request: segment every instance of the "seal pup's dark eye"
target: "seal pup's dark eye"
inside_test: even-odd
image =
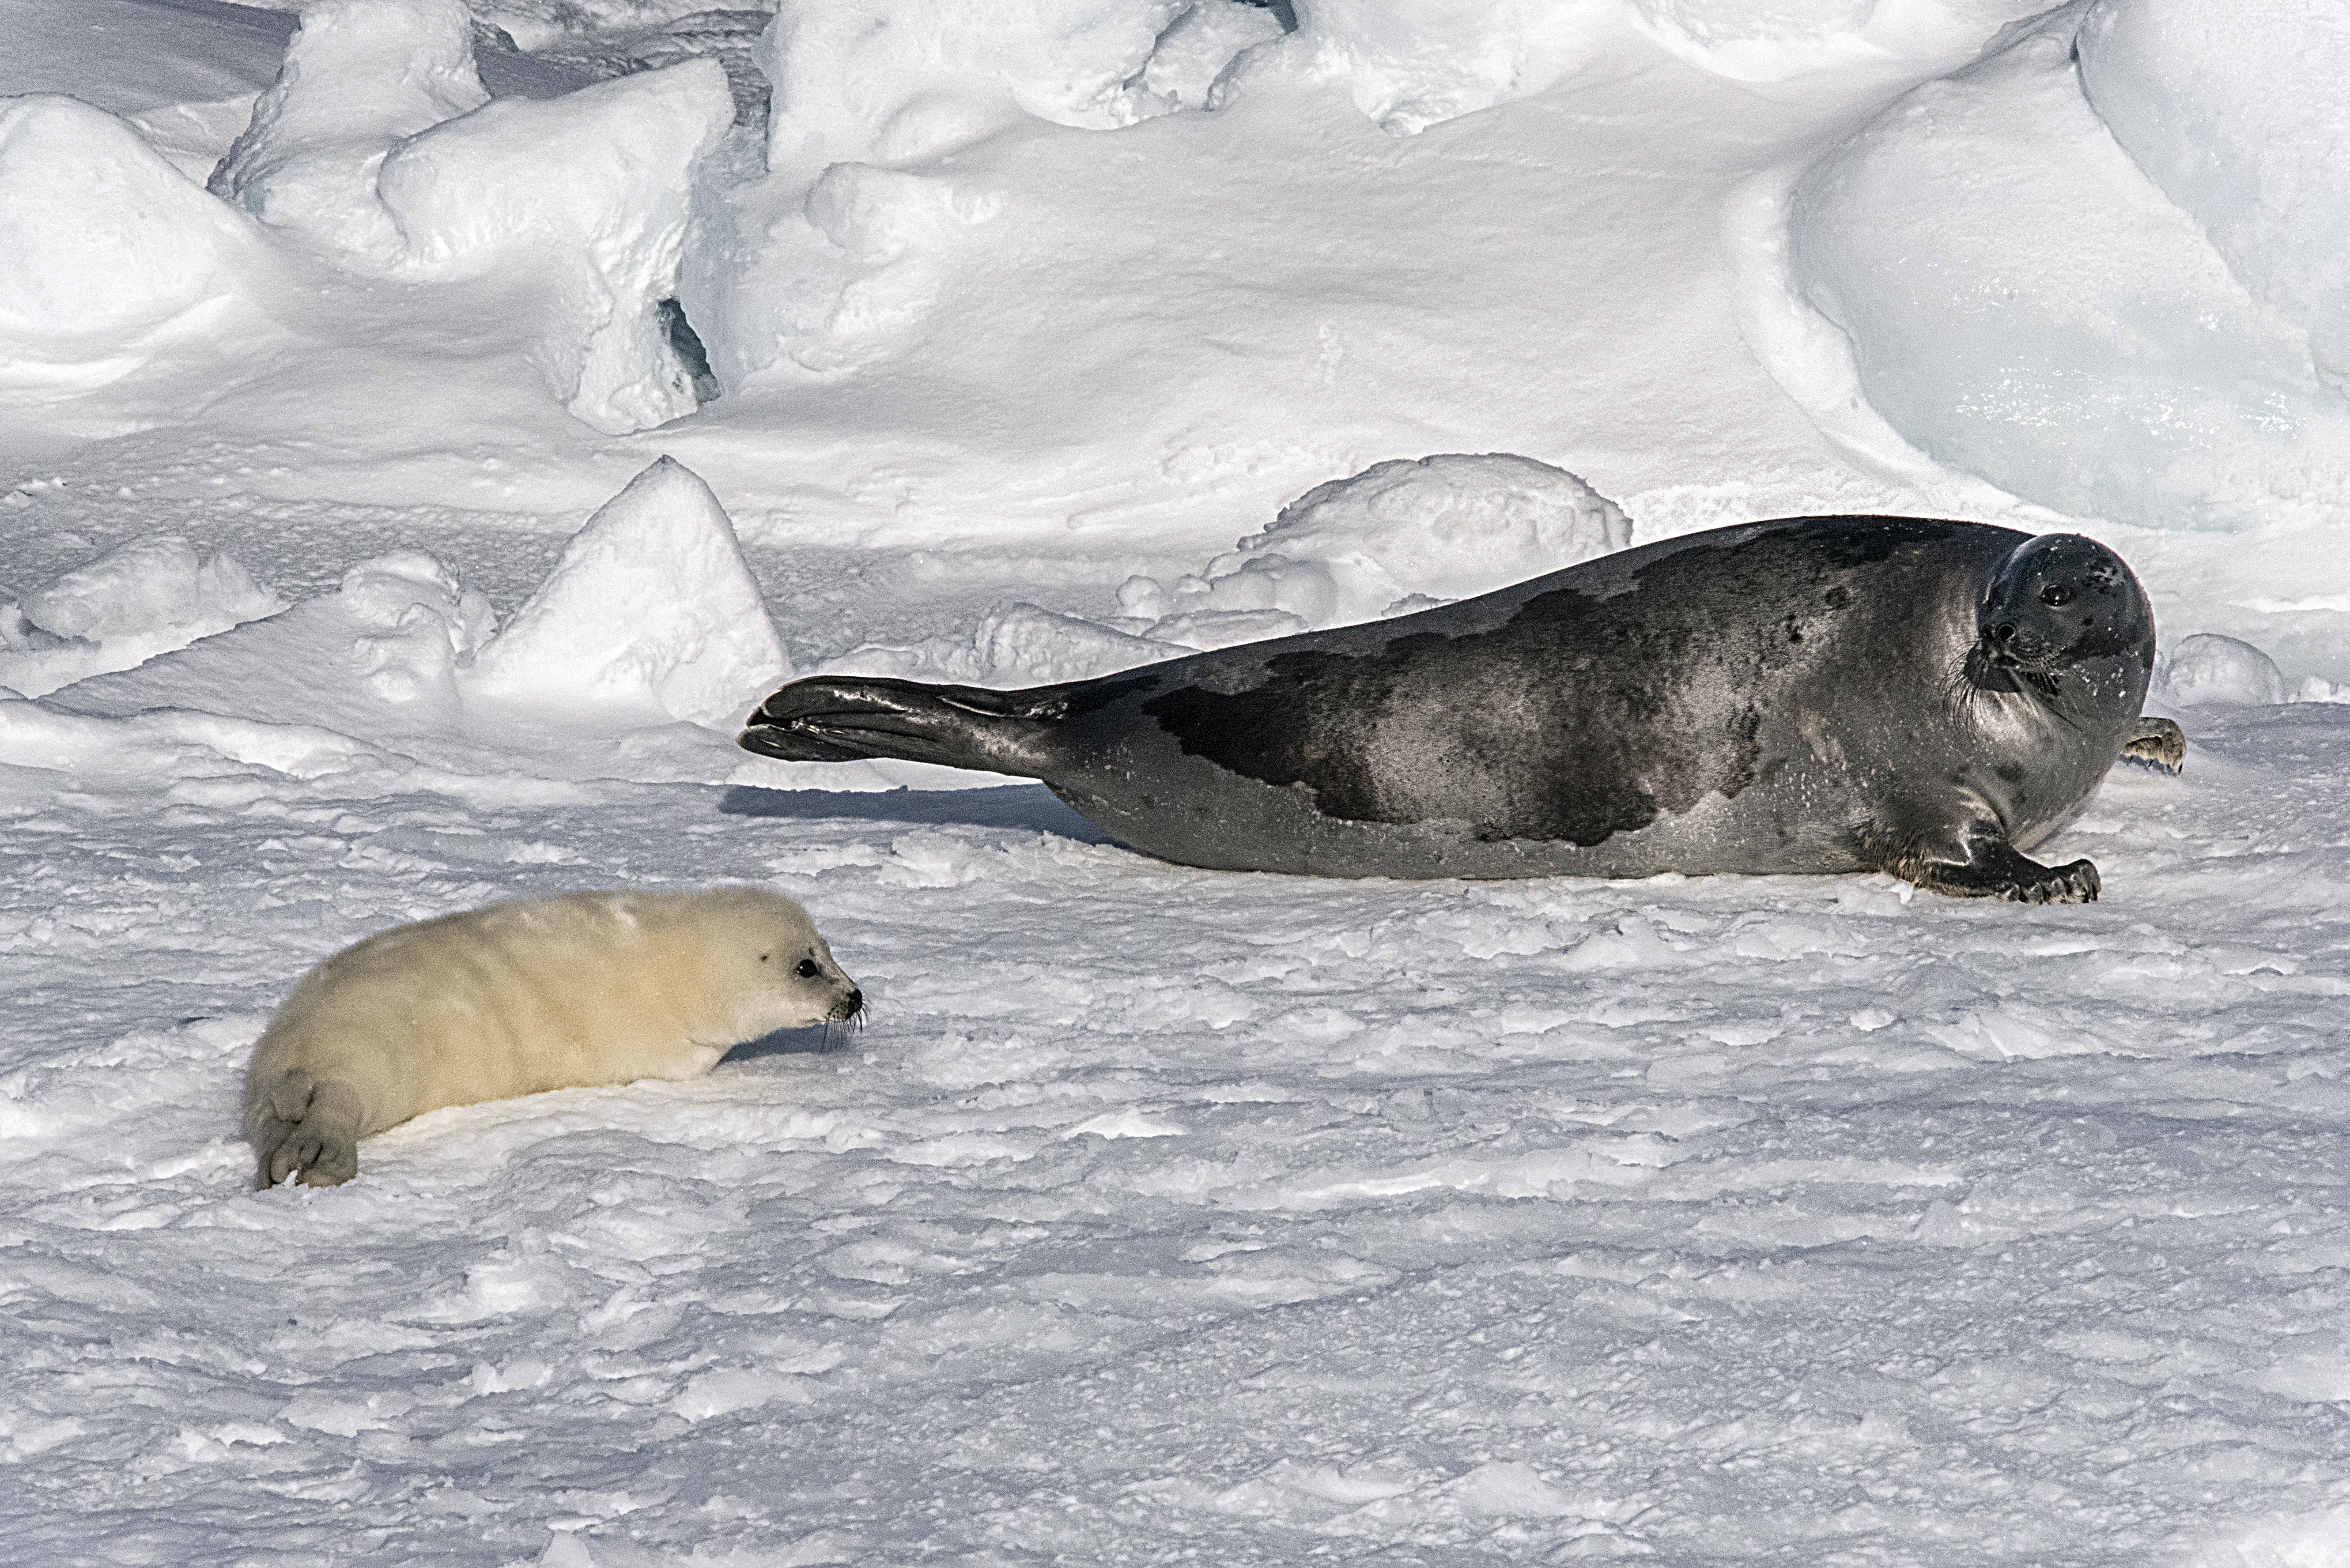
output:
[[[2075,596],[2075,589],[2062,584],[2049,586],[2041,592],[2040,598],[2043,603],[2051,607],[2061,607],[2070,602]]]
[[[797,965],[795,971],[800,978],[815,978],[821,972],[818,965],[811,959],[804,959]]]

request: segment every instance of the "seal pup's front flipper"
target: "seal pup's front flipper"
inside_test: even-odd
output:
[[[878,758],[920,762],[1029,777],[1045,777],[1045,742],[1066,708],[1057,687],[1013,691],[866,677],[815,677],[789,682],[770,696],[749,719],[737,744],[754,753],[789,761],[830,762]]]
[[[364,1109],[359,1091],[348,1084],[318,1077],[301,1068],[289,1068],[249,1085],[244,1135],[256,1155],[256,1188],[267,1189],[293,1177],[305,1186],[334,1186],[348,1180],[358,1170],[357,1143],[364,1129]]]
[[[2186,742],[2183,732],[2175,722],[2164,718],[2141,717],[2123,748],[2122,757],[2174,774],[2179,774],[2184,767]]]

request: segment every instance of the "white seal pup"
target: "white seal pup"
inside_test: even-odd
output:
[[[731,887],[693,893],[586,892],[502,903],[380,932],[319,963],[303,978],[255,1045],[246,1079],[244,1134],[256,1152],[258,1186],[273,1186],[292,1175],[310,1186],[338,1185],[358,1172],[357,1141],[429,1110],[566,1088],[706,1074],[731,1046],[779,1029],[854,1019],[864,999],[797,902],[763,888]]]

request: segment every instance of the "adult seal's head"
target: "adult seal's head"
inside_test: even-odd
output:
[[[2117,687],[2135,683],[2129,704],[2142,701],[2156,649],[2152,611],[2135,576],[2117,555],[2095,541],[2075,534],[2036,536],[2017,546],[2000,566],[1978,609],[1978,639],[1967,656],[1965,676],[1980,691],[2032,694],[2056,704],[2106,700]]]

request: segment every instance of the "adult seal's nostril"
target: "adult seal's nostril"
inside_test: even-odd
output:
[[[1991,627],[1989,634],[1994,642],[2003,647],[2011,643],[2016,634],[2017,628],[2013,623],[2002,623]]]

